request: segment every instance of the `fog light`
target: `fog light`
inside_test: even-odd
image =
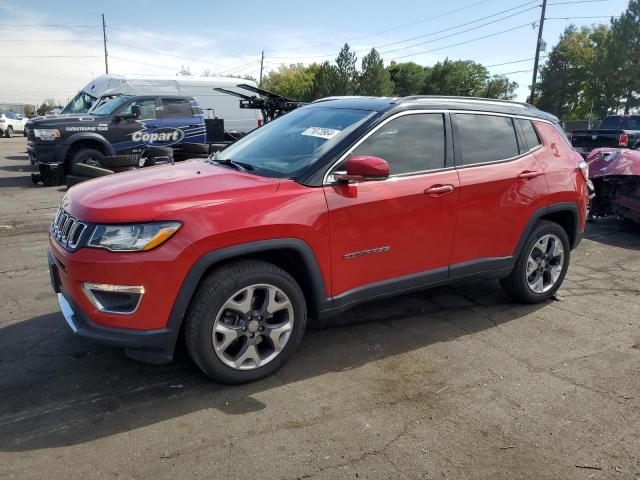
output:
[[[144,286],[138,286],[114,285],[108,284],[84,283],[82,288],[88,298],[99,311],[107,313],[128,314],[135,312],[139,305],[144,292]]]

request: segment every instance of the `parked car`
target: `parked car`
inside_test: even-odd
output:
[[[587,159],[590,178],[593,182],[596,196],[592,199],[589,211],[590,217],[602,217],[614,215],[621,219],[640,223],[640,151],[625,149],[602,148],[592,150]]]
[[[25,130],[26,118],[20,118],[16,113],[5,111],[0,113],[0,137],[3,136],[10,138],[17,132],[21,132],[26,136]]]
[[[49,261],[52,283],[70,330],[86,339],[124,347],[130,357],[151,362],[170,362],[181,331],[192,359],[211,379],[233,383],[251,381],[275,372],[300,343],[308,320],[335,315],[359,303],[474,277],[499,279],[506,292],[520,302],[546,302],[561,286],[569,265],[570,251],[578,245],[584,232],[588,197],[586,164],[560,130],[556,118],[526,104],[457,97],[413,97],[399,98],[347,97],[320,100],[268,123],[207,160],[192,160],[172,165],[158,166],[85,182],[68,191],[51,225]]]
[[[585,157],[593,150],[597,148],[609,148],[613,147],[620,148],[636,149],[640,144],[640,115],[613,115],[605,118],[597,130],[574,130],[570,135],[572,144],[576,150]]]
[[[139,154],[146,146],[169,146],[178,150],[186,144],[202,144],[206,141],[205,126],[202,111],[197,101],[192,97],[164,95],[160,96],[135,96],[121,95],[102,104],[88,114],[35,119],[27,126],[28,134],[27,151],[32,163],[62,163],[67,174],[83,175],[77,165],[86,164],[98,167],[109,167],[114,166],[106,163],[108,157]],[[129,166],[136,164],[135,158],[125,158],[121,160],[131,162]]]

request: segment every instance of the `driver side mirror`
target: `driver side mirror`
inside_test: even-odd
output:
[[[346,174],[335,174],[334,176],[337,181],[347,183],[374,180],[383,180],[389,177],[389,166],[387,162],[379,157],[364,155],[355,155],[346,160]]]

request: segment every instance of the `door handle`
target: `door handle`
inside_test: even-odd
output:
[[[517,176],[518,179],[529,179],[534,178],[540,175],[540,172],[536,171],[524,171],[520,173]]]
[[[424,193],[433,197],[437,197],[453,192],[455,187],[449,184],[444,185],[438,184],[430,187],[424,190]]]

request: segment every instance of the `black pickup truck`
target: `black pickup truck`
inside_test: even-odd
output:
[[[606,117],[597,130],[574,130],[570,135],[571,140],[573,147],[585,157],[586,157],[592,149],[606,147],[636,149],[640,146],[640,115],[616,115]]]

